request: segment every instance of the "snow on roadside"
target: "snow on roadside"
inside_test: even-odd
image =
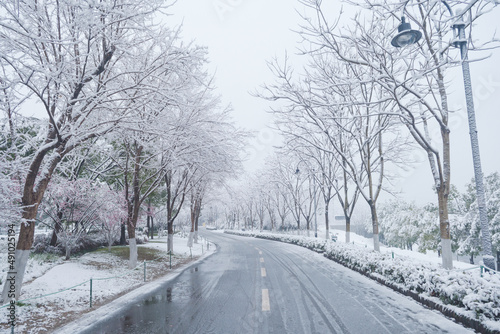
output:
[[[428,251],[425,253],[393,247],[385,246],[381,243],[380,248],[381,254],[390,254],[394,253],[395,257],[400,256],[409,257],[424,263],[433,263],[438,265],[442,264],[442,260],[435,251]],[[350,243],[371,250],[373,249],[373,239],[364,237],[352,232],[350,234]],[[330,234],[337,236],[339,243],[345,243],[345,230],[330,229]],[[464,269],[477,268],[479,265],[471,265],[470,263],[459,261],[454,261],[454,267],[457,269]],[[324,231],[318,231],[318,239],[323,238],[325,233]],[[290,235],[297,236],[296,232],[287,234]]]
[[[485,273],[481,278],[478,269],[470,270],[460,268],[450,271],[443,269],[437,264],[432,261],[425,261],[424,257],[419,256],[413,257],[399,255],[393,259],[391,253],[378,253],[363,244],[349,244],[317,238],[294,235],[286,235],[274,233],[244,232],[226,231],[226,233],[249,236],[295,244],[319,252],[349,268],[366,273],[370,276],[381,280],[400,289],[413,292],[421,297],[440,305],[470,319],[476,320],[491,331],[500,331],[500,274]]]
[[[167,237],[153,239],[152,241],[139,246],[157,251],[154,261],[147,261],[147,282],[144,283],[143,263],[133,270],[128,269],[128,261],[104,250],[88,253],[80,257],[63,262],[61,257],[51,263],[41,262],[36,256],[30,260],[27,276],[33,279],[24,284],[20,299],[21,305],[16,306],[16,333],[50,333],[52,329],[72,320],[89,311],[90,289],[90,281],[92,277],[92,295],[93,309],[106,303],[128,291],[146,284],[152,280],[169,272],[169,258],[166,245]],[[194,244],[191,250],[186,246],[187,239],[174,236],[174,253],[172,257],[172,270],[176,267],[184,264],[206,252],[206,241],[201,239],[199,244]],[[0,310],[0,318],[7,320],[9,311],[5,307]],[[1,321],[0,329],[7,330],[6,321]]]

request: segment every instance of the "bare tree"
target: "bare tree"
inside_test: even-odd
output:
[[[395,114],[406,127],[415,141],[427,154],[437,193],[439,208],[441,243],[443,258],[443,268],[452,268],[451,244],[447,202],[450,189],[450,137],[448,97],[445,82],[445,72],[452,60],[448,57],[449,43],[445,40],[451,21],[443,16],[447,11],[446,6],[437,6],[438,2],[394,2],[388,1],[362,2],[360,7],[369,7],[370,11],[360,11],[352,25],[343,29],[336,28],[336,22],[330,23],[322,12],[322,0],[303,0],[303,4],[315,11],[315,19],[307,18],[302,28],[302,35],[310,44],[310,53],[332,54],[338,61],[369,70],[372,74],[374,82],[382,90],[381,101],[391,99],[397,106]],[[423,42],[415,49],[396,50],[389,44],[404,6],[406,16],[419,25],[423,35]],[[447,6],[456,6],[460,2],[450,1]]]

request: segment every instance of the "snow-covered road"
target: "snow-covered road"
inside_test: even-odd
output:
[[[210,239],[219,244],[219,252],[185,271],[175,279],[164,284],[135,302],[115,311],[112,315],[95,320],[95,326],[85,329],[82,333],[389,333],[474,333],[435,312],[427,309],[412,300],[304,248],[265,240],[210,233]]]

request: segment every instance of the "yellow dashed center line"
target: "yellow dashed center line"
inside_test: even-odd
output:
[[[270,311],[270,307],[269,296],[268,289],[262,289],[262,311]]]

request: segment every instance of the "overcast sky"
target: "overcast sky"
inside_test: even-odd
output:
[[[231,103],[234,109],[234,118],[240,126],[256,131],[257,137],[249,146],[250,158],[246,165],[251,170],[260,165],[276,139],[276,135],[268,128],[272,123],[272,118],[266,112],[268,103],[252,96],[248,93],[254,91],[262,84],[274,80],[265,62],[275,57],[283,59],[286,50],[292,54],[296,52],[299,38],[295,32],[301,20],[296,10],[302,12],[303,8],[297,1],[287,0],[192,0],[178,2],[169,10],[174,15],[168,18],[174,25],[183,22],[183,37],[188,40],[195,39],[198,44],[208,46],[212,72],[216,72],[216,83],[225,103]],[[491,57],[480,62],[471,64],[472,76],[476,107],[483,168],[485,174],[500,170],[500,126],[500,49],[487,52]],[[451,115],[452,182],[461,189],[473,176],[472,162],[461,73],[458,67],[450,85],[450,104],[452,108],[461,110]],[[421,203],[434,201],[431,188],[432,181],[428,163],[424,160],[404,173],[396,188],[407,189],[406,197]],[[500,5],[492,13],[481,18],[473,32],[473,38],[487,34],[492,35],[497,28],[500,32]],[[336,0],[331,10],[332,18],[338,15],[339,4]],[[352,15],[353,11],[344,7],[346,16]]]

